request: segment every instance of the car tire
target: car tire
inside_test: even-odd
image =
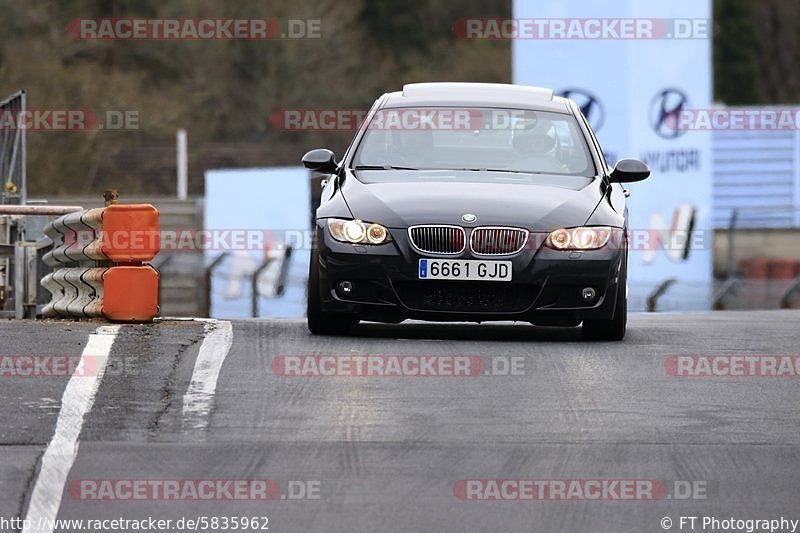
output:
[[[625,337],[627,322],[627,260],[620,273],[616,289],[616,305],[611,319],[605,320],[601,319],[587,320],[583,320],[582,330],[584,338],[589,340],[606,341],[621,341]]]
[[[310,333],[317,335],[347,335],[351,329],[358,321],[354,316],[343,314],[326,312],[322,310],[321,303],[319,283],[319,262],[318,255],[312,251],[309,269],[309,276],[307,302],[307,326]]]

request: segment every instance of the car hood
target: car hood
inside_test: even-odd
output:
[[[402,228],[419,224],[463,224],[462,215],[469,213],[478,217],[473,226],[496,225],[525,227],[534,230],[550,230],[560,227],[581,226],[587,221],[602,197],[597,180],[585,177],[464,171],[355,171],[358,180],[349,173],[341,191],[354,217],[367,221],[380,223],[391,228]]]

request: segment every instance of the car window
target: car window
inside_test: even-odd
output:
[[[579,108],[578,110],[579,116],[587,132],[588,132],[592,142],[597,152],[600,156],[602,162],[605,166],[605,171],[606,173],[610,172],[610,168],[608,168],[614,164],[607,160],[605,152],[603,151],[598,139],[595,133],[591,128],[588,121]]]
[[[569,114],[541,111],[506,109],[440,107],[436,108],[404,108],[379,110],[372,118],[353,158],[352,166],[366,168],[389,168],[495,170],[507,172],[580,176],[590,177],[596,174],[585,138],[573,116]]]

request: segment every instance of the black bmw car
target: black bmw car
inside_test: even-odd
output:
[[[625,336],[627,316],[627,191],[619,184],[643,180],[651,174],[646,165],[633,159],[620,160],[613,169],[608,166],[595,136],[576,104],[543,88],[497,84],[425,83],[406,85],[401,92],[386,93],[376,101],[340,162],[330,150],[316,149],[303,156],[304,167],[327,175],[316,215],[315,243],[310,262],[307,318],[310,332],[318,334],[344,334],[359,321],[399,322],[409,318],[436,321],[484,321],[507,320],[571,327],[581,324],[586,339],[619,340]]]

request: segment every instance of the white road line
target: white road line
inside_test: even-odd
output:
[[[202,320],[205,324],[206,337],[200,347],[194,368],[191,381],[187,391],[183,398],[183,429],[205,429],[208,425],[220,371],[232,344],[232,326],[230,322],[209,319]]]
[[[66,480],[77,455],[79,446],[79,439],[85,416],[91,409],[98,389],[106,368],[107,361],[113,344],[120,329],[119,325],[99,326],[95,333],[90,335],[82,354],[82,358],[78,368],[69,381],[65,389],[54,435],[42,457],[40,469],[31,496],[26,516],[32,526],[23,529],[23,533],[28,533],[33,531],[49,533],[53,532],[53,523],[58,513]],[[84,357],[91,357],[92,362],[97,364],[96,372],[89,372],[94,375],[83,375]],[[43,526],[40,530],[36,528],[36,524]]]

